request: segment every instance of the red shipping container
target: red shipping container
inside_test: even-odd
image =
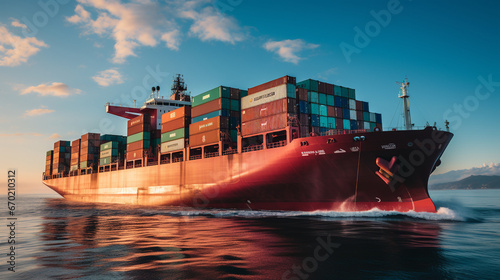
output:
[[[357,120],[363,120],[363,112],[358,110],[356,112],[356,116]]]
[[[71,146],[73,147],[80,146],[81,139],[77,139],[77,140],[72,141]]]
[[[241,110],[241,123],[246,122],[257,119],[269,116],[287,112],[289,113],[296,114],[297,110],[296,101],[295,99],[287,98],[274,101],[253,107],[247,109]]]
[[[326,83],[326,94],[329,95],[334,95],[334,85],[332,84]]]
[[[129,136],[142,132],[149,132],[150,130],[150,124],[146,123],[141,123],[143,124],[138,124],[131,127],[128,127],[127,132],[127,136]]]
[[[188,118],[180,118],[167,122],[161,124],[161,133],[165,133],[166,132],[171,131],[188,126],[190,122],[190,119]]]
[[[194,123],[189,125],[189,134],[192,135],[202,133],[213,130],[227,130],[229,127],[229,118],[227,117],[223,117],[219,116],[202,121]]]
[[[138,141],[131,143],[127,144],[127,148],[126,146],[127,152],[145,148],[144,146],[144,142],[151,143],[150,140],[140,140],[142,141]],[[148,149],[150,144],[146,144],[146,149]]]
[[[248,89],[248,95],[252,94],[271,88],[284,84],[291,84],[295,85],[296,81],[295,77],[285,76],[280,78],[279,78],[260,85],[253,87]]]
[[[68,146],[66,145],[67,141],[61,140],[54,143],[54,148],[57,148],[63,146]]]
[[[323,93],[326,94],[327,92],[327,84],[323,82],[318,81],[318,91],[319,93]]]
[[[213,100],[198,106],[192,107],[191,112],[192,117],[194,118],[205,114],[223,109],[222,106],[222,98],[218,98],[218,99]],[[225,99],[228,101],[230,100]]]
[[[336,123],[336,129],[343,129],[343,119],[341,118],[337,118],[335,119]]]
[[[192,110],[191,106],[184,106],[161,115],[161,122],[162,124],[182,117],[189,118],[191,115],[191,110]]]
[[[357,101],[356,99],[356,110],[359,111],[363,111],[363,108],[362,101]],[[358,118],[359,120],[359,117]]]
[[[128,127],[131,127],[135,125],[146,123],[151,123],[151,116],[148,114],[143,114],[129,120],[128,123]],[[83,142],[83,138],[82,136],[82,140]]]
[[[306,101],[308,101],[308,98],[307,89],[303,88],[296,88],[296,92],[299,100]]]
[[[241,99],[240,98],[240,89],[234,88],[230,88],[230,99],[237,100]]]
[[[335,117],[338,118],[342,118],[343,116],[343,108],[338,107],[334,107],[335,109]]]
[[[82,142],[90,140],[100,140],[100,134],[98,133],[88,133],[81,136],[81,142]]]
[[[136,149],[138,150],[128,151],[127,150],[126,160],[129,161],[133,160],[142,159],[145,153],[147,154],[148,153],[148,149]]]
[[[335,117],[336,115],[335,111],[335,107],[331,106],[327,106],[327,116],[331,117]]]
[[[283,128],[287,126],[288,122],[288,118],[289,114],[287,113],[282,113],[280,114],[274,115],[254,120],[247,122],[242,123],[241,130],[241,135],[245,136],[265,132]]]
[[[94,154],[84,154],[80,155],[80,162],[91,161],[93,161],[98,158],[98,156]]]
[[[220,141],[221,139],[221,134],[226,134],[227,136],[229,131],[222,131],[218,129],[209,131],[204,132],[189,136],[189,143],[190,147],[194,147],[204,145],[215,143]]]

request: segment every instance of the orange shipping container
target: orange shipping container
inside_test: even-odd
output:
[[[295,85],[296,81],[295,77],[285,76],[280,78],[279,78],[260,85],[253,87],[248,89],[248,95],[250,95],[264,90],[278,86],[284,84],[291,84]]]
[[[126,159],[128,161],[139,159],[142,159],[145,152],[146,151],[147,153],[147,150],[141,149],[137,149],[139,150],[129,151],[127,152]]]
[[[150,130],[150,124],[148,123],[141,123],[143,124],[138,124],[131,127],[128,127],[127,132],[127,136],[129,136],[142,132],[149,132]]]
[[[216,111],[224,109],[228,109],[230,108],[229,104],[229,99],[221,98],[217,98],[217,99],[210,101],[200,105],[196,106],[191,109],[192,117],[193,118],[210,113]],[[227,102],[226,106],[223,106],[223,99],[225,103],[226,102]]]
[[[193,135],[213,130],[218,130],[222,129],[224,130],[229,128],[229,118],[227,117],[223,117],[219,116],[202,121],[194,123],[189,125],[189,131],[190,135]]]
[[[100,134],[98,133],[88,133],[81,136],[81,142],[82,142],[90,140],[100,140]]]
[[[186,117],[186,118],[191,116],[191,106],[184,106],[169,112],[162,114],[161,118],[161,122],[162,124],[167,122],[172,121],[179,118]]]
[[[180,118],[167,122],[161,124],[161,133],[164,133],[189,126],[190,120],[189,118]]]
[[[221,131],[217,129],[218,130],[213,130],[189,136],[189,145],[192,147],[210,144],[215,143],[220,141],[221,137]]]
[[[129,120],[128,123],[128,127],[131,127],[135,125],[146,123],[151,123],[151,118],[149,114],[143,114]],[[83,137],[82,140],[83,142]]]

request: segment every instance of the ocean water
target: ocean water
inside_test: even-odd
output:
[[[54,196],[17,195],[15,215],[15,272],[9,271],[9,227],[2,226],[0,279],[500,279],[500,190],[431,191],[431,196],[439,209],[438,213],[405,213],[373,211],[351,213],[208,210],[182,208],[144,207],[104,204],[87,204],[70,202]],[[0,218],[8,224],[7,197],[0,196],[5,206]]]

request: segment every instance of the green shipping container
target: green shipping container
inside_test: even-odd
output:
[[[183,138],[184,138],[189,135],[187,126],[186,128],[182,128],[168,132],[162,134],[161,137],[161,143],[162,143],[178,139]]]
[[[327,120],[327,127],[330,129],[335,129],[336,127],[336,122],[334,117],[328,117]]]
[[[337,96],[342,96],[342,91],[340,86],[334,85],[334,95]]]
[[[108,142],[107,142],[103,144],[101,144],[100,149],[102,151],[110,149],[118,149],[119,145],[119,142],[115,141],[110,141]]]
[[[149,140],[150,138],[150,132],[141,132],[127,137],[127,144],[128,144],[139,141],[144,140]]]
[[[318,89],[318,82],[317,80],[307,79],[309,80],[302,81],[298,83],[297,82],[297,87],[302,88],[306,88],[307,90],[316,91],[317,93]]]
[[[349,97],[349,92],[348,88],[345,87],[341,87],[341,96],[347,98]]]
[[[319,96],[318,92],[310,91],[308,91],[308,102],[313,103],[319,103]]]
[[[230,130],[230,136],[233,142],[236,142],[237,140],[237,130]]]
[[[220,86],[201,94],[192,97],[192,107],[194,107],[208,102],[222,97],[223,98],[230,98],[230,87]]]
[[[233,111],[240,111],[240,100],[230,100],[230,110]]]
[[[51,151],[47,151],[46,156],[52,156],[53,154],[53,150],[49,150]]]
[[[104,158],[112,156],[118,156],[118,149],[106,149],[108,150],[101,151],[100,154],[100,158]]]
[[[349,119],[348,119],[343,119],[343,123],[344,129],[348,130],[349,128],[350,130],[351,124]]]
[[[328,118],[325,116],[320,116],[320,127],[322,127],[327,128],[328,126]]]
[[[363,112],[363,121],[365,121],[369,122],[370,120],[370,113],[368,112]]]
[[[309,110],[310,114],[319,115],[319,104],[311,103],[308,105],[310,106]]]
[[[351,99],[356,99],[355,96],[356,98],[355,93],[355,89],[349,88],[348,91],[348,97]]]
[[[326,94],[320,93],[318,94],[319,104],[323,105],[327,105],[327,101]]]
[[[118,157],[116,157],[112,156],[114,157],[109,157],[101,158],[99,163],[102,167],[102,165],[107,165],[117,161],[118,159]]]
[[[296,99],[296,86],[292,84],[287,84],[287,97]]]
[[[327,112],[327,106],[325,105],[319,105],[319,115],[323,116],[327,116],[328,115]]]
[[[244,97],[248,95],[248,91],[246,90],[240,90],[240,98]]]
[[[83,161],[85,162],[80,162],[80,167],[81,169],[89,167],[88,164],[89,166],[91,162],[87,161]]]
[[[376,125],[376,123],[372,122],[370,122],[370,130],[373,131],[375,129]]]
[[[328,95],[326,96],[327,100],[326,105],[331,106],[335,106],[334,100],[334,96],[330,95]]]

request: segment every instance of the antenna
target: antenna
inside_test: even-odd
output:
[[[405,75],[405,80],[402,82],[395,82],[399,85],[401,85],[402,94],[398,96],[398,97],[403,99],[404,111],[405,129],[408,130],[412,130],[413,125],[412,125],[409,105],[409,101],[408,88],[410,83],[408,81],[406,76]]]
[[[157,86],[156,89],[158,95],[158,99],[160,95],[159,96],[160,92],[160,86]]]

